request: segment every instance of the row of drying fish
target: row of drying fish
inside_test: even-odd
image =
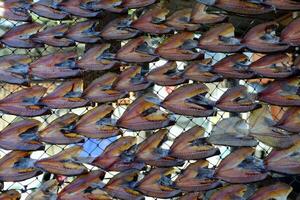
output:
[[[148,72],[143,68],[137,65],[128,68],[122,72],[119,79],[127,80],[125,85],[118,84],[123,89],[132,91],[136,91],[136,87],[126,87],[129,86],[142,85],[146,86],[138,90],[144,89],[152,82],[158,85],[165,86],[173,86],[182,84],[189,80],[206,83],[217,82],[227,79],[239,79],[266,78],[281,79],[299,75],[300,67],[300,57],[294,58],[292,54],[281,53],[266,55],[251,63],[250,59],[245,54],[238,53],[227,56],[214,64],[212,64],[212,59],[199,59],[188,63],[183,70],[179,70],[175,61],[170,61],[163,65],[155,68]],[[0,57],[0,81],[13,84],[29,85],[30,81],[59,79],[77,77],[81,76],[84,71],[94,71],[92,70],[102,71],[111,69],[113,70],[128,65],[123,61],[139,61],[147,59],[143,53],[130,52],[126,47],[120,49],[115,56],[107,51],[110,46],[109,44],[102,44],[90,49],[79,58],[75,52],[64,52],[51,54],[41,57],[34,61],[29,57],[25,55],[8,55]],[[179,54],[173,53],[172,58],[177,58]]]
[[[57,20],[64,20],[71,19],[71,16],[85,17],[87,18],[94,17],[98,17],[103,14],[103,10],[116,13],[125,12],[129,9],[132,9],[144,7],[153,4],[157,0],[99,0],[40,0],[33,3],[32,0],[5,0],[1,2],[0,7],[1,13],[0,17],[5,18],[9,20],[22,21],[30,21],[32,20],[31,16],[29,12],[30,11],[42,17]]]
[[[179,54],[177,60],[191,60],[197,58],[202,50],[206,50],[216,52],[234,52],[241,51],[246,48],[251,51],[260,52],[275,52],[287,50],[289,48],[300,44],[299,35],[300,18],[293,21],[288,25],[278,34],[280,26],[276,21],[268,22],[257,25],[252,28],[241,38],[235,36],[235,27],[230,23],[221,23],[212,27],[201,35],[198,41],[194,33],[188,32],[178,33],[169,37],[155,50],[149,44],[150,37],[147,42],[143,37],[131,40],[124,46],[137,56],[143,53],[146,58],[139,61],[131,60],[128,62],[151,62],[159,55],[164,58],[169,59],[177,59],[172,56],[175,53]],[[140,17],[136,22],[132,22],[127,18],[118,18],[106,25],[100,32],[96,27],[99,21],[91,20],[76,23],[74,26],[69,27],[64,24],[58,26],[47,28],[43,30],[43,25],[36,23],[28,23],[17,26],[4,33],[1,38],[1,42],[9,47],[22,48],[33,48],[40,47],[44,44],[61,47],[70,46],[74,45],[74,42],[87,43],[96,43],[104,40],[119,39],[128,39],[139,35],[140,30],[130,26],[144,18]],[[157,35],[159,28],[155,27],[150,28],[151,23],[146,26],[143,21],[141,28],[149,31],[153,29]],[[164,24],[158,24],[161,26]]]
[[[172,169],[154,169],[139,182],[138,180],[141,175],[137,170],[131,170],[120,173],[116,175],[106,184],[102,182],[106,172],[99,170],[92,171],[87,174],[78,177],[58,192],[57,192],[61,183],[54,178],[44,183],[34,192],[32,192],[25,200],[72,200],[76,199],[87,200],[112,200],[116,198],[124,200],[142,200],[146,199],[143,195],[155,197],[171,198],[176,196],[178,200],[256,200],[277,199],[286,200],[293,189],[287,184],[280,182],[275,182],[263,187],[255,187],[251,185],[239,184],[226,184],[222,186],[212,179],[198,180],[194,177],[190,180],[194,187],[207,188],[213,188],[208,192],[189,192],[181,191],[180,188],[187,184],[185,180],[180,179],[174,183],[170,179],[169,174],[172,173]],[[20,200],[21,194],[15,190],[8,190],[0,194],[0,199],[7,200]],[[206,165],[205,161],[191,164],[188,171],[197,173],[195,169]]]
[[[110,165],[122,167],[122,171],[114,177],[110,179],[107,185],[101,183],[95,184],[91,191],[99,189],[107,188],[108,185],[113,184],[109,188],[115,195],[121,192],[118,197],[122,199],[137,199],[132,197],[143,194],[149,196],[161,198],[170,198],[178,195],[182,192],[199,192],[213,189],[221,186],[225,183],[244,184],[265,180],[271,175],[270,171],[275,172],[289,174],[299,174],[299,153],[300,143],[298,142],[294,147],[286,150],[273,150],[264,161],[253,156],[255,149],[247,147],[237,149],[224,158],[216,168],[209,167],[209,162],[205,160],[199,160],[189,165],[184,169],[176,171],[174,167],[153,168],[148,172],[144,172],[144,179],[136,178],[144,168],[142,163],[132,162],[133,159],[126,154],[123,155],[123,162],[120,162],[120,158],[113,154],[118,154],[117,150],[114,152],[103,152],[107,159],[101,155],[92,162],[99,162],[98,160],[102,158],[102,162]],[[0,159],[0,180],[6,182],[27,180],[40,174],[44,171],[57,175],[70,176],[76,176],[80,179],[83,177],[90,176],[97,171],[89,172],[87,168],[83,163],[87,163],[87,158],[78,157],[83,148],[78,146],[74,146],[64,150],[57,154],[49,157],[36,160],[30,158],[30,152],[14,151],[10,152]],[[92,179],[89,181],[85,181],[83,185],[92,183]],[[165,161],[170,162],[166,157]],[[99,175],[97,178],[103,177]],[[176,178],[176,173],[179,174]]]

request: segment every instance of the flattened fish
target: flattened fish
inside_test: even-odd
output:
[[[31,193],[27,196],[25,200],[52,200],[57,199],[57,191],[59,186],[59,182],[55,179],[51,179],[43,183],[42,184],[37,190]]]
[[[99,138],[97,139],[107,138],[118,135],[122,134],[122,132],[116,127],[115,126],[116,120],[112,118],[112,115],[114,111],[113,107],[109,105],[101,105],[91,110],[84,114],[76,124],[75,126],[75,130],[77,134],[83,135],[90,138]]]
[[[167,25],[174,28],[175,30],[180,31],[185,31],[183,30],[190,31],[195,31],[201,27],[201,24],[199,23],[194,23],[191,18],[193,10],[192,8],[183,8],[185,9],[180,9],[176,11],[171,15],[167,18],[166,25]]]
[[[31,21],[31,17],[28,11],[28,9],[30,6],[30,2],[21,0],[7,0],[5,1],[1,1],[0,4],[0,17],[9,20],[20,21],[24,21],[26,22]]]
[[[88,21],[79,22],[74,25],[71,27],[69,29],[66,34],[66,37],[73,40],[77,42],[84,43],[94,43],[98,42],[101,38],[100,37],[100,32],[96,30],[98,22],[95,20],[86,20]]]
[[[233,184],[231,185],[227,185],[220,188],[213,192],[209,199],[210,200],[244,200],[244,195],[247,190],[247,186],[242,184]]]
[[[188,84],[181,86],[173,91],[173,92],[166,97],[162,103],[162,106],[167,109],[177,114],[198,117],[206,117],[211,116],[215,114],[214,103],[214,102],[205,97],[205,96],[209,90],[208,87],[203,84],[199,83],[197,84]]]
[[[121,117],[117,120],[117,126],[128,129],[133,130],[151,130],[163,128],[169,126],[174,125],[175,121],[174,116],[168,113],[161,110],[159,105],[161,100],[153,94],[147,94],[137,99],[132,103],[128,107]]]
[[[39,132],[39,140],[50,144],[65,145],[70,144],[79,143],[84,141],[84,138],[79,135],[78,135],[73,131],[75,123],[78,118],[78,115],[72,113],[68,113],[54,120],[50,123],[47,126],[47,127],[40,131]]]
[[[17,122],[15,122],[9,125],[0,132],[0,147],[7,150],[12,150],[29,151],[40,150],[44,149],[44,145],[38,140],[37,132],[39,127],[42,124],[38,121],[33,119],[29,120],[28,118],[28,120],[24,120]]]
[[[274,199],[278,199],[287,200],[289,194],[292,192],[293,188],[287,184],[279,182],[277,183],[259,188],[249,199],[250,200],[257,200]]]
[[[66,12],[59,9],[58,6],[60,1],[54,0],[40,0],[31,5],[30,10],[36,14],[42,17],[55,20],[67,20],[71,18],[70,14]]]
[[[22,89],[7,96],[4,99],[0,100],[0,109],[2,112],[14,115],[21,116],[32,116],[30,117],[43,115],[50,114],[51,112],[48,107],[45,107],[40,101],[42,97],[46,93],[47,89],[41,86],[33,86],[31,87]]]
[[[204,137],[205,130],[203,127],[199,126],[195,126],[182,133],[176,138],[175,139],[171,147],[170,148],[170,155],[177,158],[187,160],[197,160],[207,158],[212,156],[217,155],[220,153],[219,149],[213,146],[206,141],[207,137]]]

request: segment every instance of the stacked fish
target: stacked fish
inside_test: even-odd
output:
[[[0,82],[25,86],[0,100],[0,112],[23,117],[33,117],[52,114],[54,109],[69,109],[99,105],[82,115],[68,113],[56,119],[42,129],[42,122],[35,119],[27,118],[9,125],[0,132],[0,148],[11,151],[0,159],[0,182],[20,182],[48,172],[57,178],[45,182],[26,198],[41,200],[79,200],[109,199],[140,200],[146,196],[155,198],[204,199],[216,200],[229,199],[287,199],[294,188],[283,182],[275,181],[278,176],[288,177],[300,174],[300,126],[298,118],[300,114],[300,57],[295,53],[300,41],[300,18],[293,19],[290,12],[300,10],[300,3],[292,0],[198,0],[189,8],[181,9],[172,13],[163,3],[151,0],[42,0],[35,2],[20,0],[7,0],[0,3],[1,17],[6,19],[25,22],[2,34],[0,41],[4,48],[17,48],[30,49],[50,46],[62,48],[75,46],[79,43],[93,46],[80,55],[73,51],[45,55],[34,59],[27,55],[13,54],[0,57]],[[168,149],[163,146],[169,139],[169,128],[176,124],[176,115],[195,117],[213,117],[219,112],[240,113],[251,113],[248,121],[236,115],[219,121],[207,136],[205,128],[197,125],[178,135]],[[268,79],[267,86],[257,93],[249,92],[245,85],[237,85],[228,89],[215,101],[209,97],[210,89],[206,84],[231,80],[250,80],[259,78]],[[230,23],[230,15],[241,15],[246,18],[255,15],[272,13],[276,10],[285,13],[284,19],[256,24],[244,34],[237,33],[234,23]],[[113,104],[135,92],[149,91],[153,85],[177,87],[164,99],[155,94],[146,92],[135,99],[117,120],[113,115],[115,108]],[[83,150],[82,144],[90,138],[105,139],[111,137],[117,138],[96,157],[81,157]],[[66,22],[51,28],[33,21],[32,13],[41,17],[61,21],[75,18],[88,18],[71,26]],[[30,157],[33,152],[44,150],[47,145],[71,145],[58,153],[49,157],[36,160]],[[221,154],[220,146],[235,147],[217,166],[212,167],[208,160]],[[101,71],[102,75],[83,88],[83,72]],[[259,143],[272,147],[272,151],[264,158],[259,158],[254,154]],[[152,132],[142,142],[138,142],[137,137],[123,135],[126,130]],[[52,91],[33,83],[48,80],[63,81]],[[0,199],[21,199],[21,194],[15,190],[1,191]],[[99,17],[113,12],[118,17],[101,28]],[[284,113],[278,118],[268,114],[271,105],[284,107]],[[226,57],[216,62],[204,56],[209,52],[226,53]],[[143,66],[161,59],[168,61],[164,64],[149,71]],[[111,51],[112,41],[128,41],[116,52]],[[253,62],[245,52],[265,54]],[[70,183],[59,180],[60,176],[77,177]],[[179,69],[177,60],[186,63],[184,69]],[[104,180],[110,172],[117,173],[107,181]],[[165,40],[157,43],[157,37],[164,36]],[[128,10],[135,13],[129,16]],[[92,170],[86,166],[93,166]]]

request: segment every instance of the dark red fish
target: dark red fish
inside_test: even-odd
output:
[[[2,112],[14,115],[21,116],[32,116],[30,117],[49,114],[51,113],[49,109],[50,108],[48,108],[41,104],[40,100],[45,93],[46,93],[47,89],[41,86],[33,86],[31,87],[22,89],[22,90],[13,93],[5,97],[4,99],[0,100],[0,109]]]
[[[169,11],[168,9],[160,6],[157,6],[153,8],[148,10],[131,24],[132,27],[144,32],[154,34],[164,34],[169,32],[173,29],[165,24],[166,18],[167,14],[168,16]]]
[[[122,4],[123,0],[93,0],[91,1],[87,0],[81,3],[81,7],[82,7],[89,10],[96,10],[94,11],[100,10],[104,10],[115,13],[121,13],[127,10],[127,9],[122,6]]]
[[[258,98],[259,100],[273,105],[286,106],[300,106],[299,86],[300,80],[300,79],[296,77],[292,77],[294,78],[291,78],[279,80],[274,81],[268,84],[267,86],[262,92],[258,93]]]
[[[102,191],[102,187],[104,187],[104,183],[102,181],[106,173],[101,170],[93,170],[87,174],[81,175],[79,176],[59,192],[58,197],[59,200],[108,200],[112,200],[112,199],[103,189]]]
[[[40,16],[43,17],[50,19],[57,20],[65,20],[70,19],[70,14],[66,12],[59,9],[58,7],[59,1],[55,0],[40,0],[31,5],[30,10],[31,11]]]
[[[96,17],[100,15],[101,11],[94,11],[87,9],[83,6],[80,5],[84,4],[84,0],[62,0],[58,5],[58,7],[59,9],[71,14],[72,15],[80,17],[89,18],[91,18]]]
[[[295,0],[266,0],[262,1],[262,3],[270,6],[273,8],[285,10],[300,10],[300,5],[299,1]]]
[[[12,190],[2,191],[2,193],[0,195],[0,200],[17,200],[21,199],[21,195],[17,190],[11,189]]]
[[[193,10],[192,8],[183,8],[185,9],[180,9],[176,11],[171,15],[167,18],[166,25],[167,25],[173,28],[178,31],[195,31],[201,27],[201,24],[199,23],[195,23],[193,22],[191,17]]]
[[[207,139],[208,142],[215,145],[230,146],[238,147],[245,146],[250,147],[254,147],[258,145],[258,143],[254,138],[254,137],[250,135],[249,128],[246,120],[243,119],[239,117],[228,117],[230,118],[225,118],[219,121],[214,127],[210,135]]]
[[[161,147],[163,144],[168,138],[168,130],[166,129],[160,129],[160,130],[154,133],[149,137],[139,144],[136,151],[136,159],[141,162],[145,163],[152,166],[161,167],[166,167],[181,166],[185,163],[183,162],[185,161],[174,158],[172,158],[169,154],[169,150],[165,149]]]
[[[41,124],[39,121],[32,119],[30,120],[25,120],[17,122],[15,122],[11,124],[5,128],[0,132],[0,147],[7,150],[13,150],[28,151],[41,150],[45,147],[44,146],[38,139],[37,133],[38,129]]]
[[[81,43],[94,43],[98,42],[101,38],[100,37],[100,32],[96,30],[98,22],[94,20],[86,20],[88,21],[79,22],[74,25],[70,27],[66,34],[66,37],[70,39],[74,40]]]
[[[136,8],[145,7],[150,5],[156,2],[156,0],[123,0],[122,2],[122,6],[126,8]]]
[[[180,197],[178,200],[204,200],[204,194],[201,192],[194,192],[192,193],[187,193]]]
[[[214,52],[227,52],[225,53],[241,51],[240,50],[244,47],[241,43],[241,41],[239,38],[235,37],[235,30],[234,26],[230,23],[223,23],[215,26],[211,28],[200,37],[199,42],[199,48]]]
[[[111,53],[109,53],[108,49],[112,46],[108,43],[106,44],[100,44],[94,47],[87,50],[77,62],[77,66],[82,69],[88,71],[92,70],[93,71],[98,71],[107,70],[111,69],[120,65],[120,62],[114,60],[115,55]]]
[[[113,86],[114,89],[121,91],[131,92],[135,92],[146,89],[152,85],[152,82],[146,79],[148,78],[145,76],[146,72],[147,71],[142,69],[144,68],[140,66],[132,66],[122,71],[122,72],[117,78],[114,83]]]
[[[224,159],[220,162],[216,171],[216,177],[230,183],[248,183],[255,182],[263,180],[267,177],[267,172],[262,160],[260,160],[252,155],[256,149],[249,147],[244,147],[239,149],[238,149],[231,153]]]
[[[27,21],[25,22],[31,21],[31,17],[28,11],[29,6],[30,8],[30,3],[29,1],[19,0],[6,0],[0,2],[0,17],[8,20],[21,21]]]
[[[242,200],[244,199],[244,195],[247,190],[247,186],[246,185],[238,184],[233,184],[231,185],[227,185],[217,189],[213,192],[209,199],[210,200],[232,200],[234,199],[238,200]]]
[[[221,75],[212,72],[213,70],[213,68],[211,64],[212,63],[212,59],[208,58],[209,59],[204,59],[199,61],[195,61],[190,63],[185,67],[183,77],[190,80],[206,83],[222,81],[223,79]]]
[[[300,108],[296,107],[291,107],[286,110],[283,115],[275,125],[275,127],[282,129],[283,129],[290,132],[299,133],[300,127],[300,123],[299,119],[300,115]]]
[[[132,38],[138,35],[140,32],[139,30],[132,28],[132,19],[128,17],[120,17],[113,20],[106,25],[104,27],[101,31],[101,37],[105,39],[106,40],[124,40]]]
[[[231,88],[230,88],[220,97],[216,103],[216,107],[224,111],[231,112],[248,112],[261,107],[261,106],[256,100],[255,94],[251,94],[246,91],[248,90],[246,86],[241,85]]]
[[[300,44],[300,32],[299,34],[300,19],[298,18],[293,21],[287,26],[282,30],[281,35],[280,37],[282,42],[288,44],[292,46],[299,46]],[[300,10],[300,4],[298,1],[298,6]]]
[[[19,151],[12,151],[3,156],[0,160],[0,180],[6,182],[18,182],[26,180],[37,176],[41,174],[41,171],[35,168],[34,165],[34,160],[30,158],[31,152]]]
[[[241,14],[252,15],[264,14],[272,11],[272,8],[264,6],[258,3],[255,2],[257,1],[243,0],[196,0],[199,2],[208,5],[217,7],[223,9],[227,11]]]
[[[293,61],[291,56],[287,54],[273,54],[271,55],[267,55],[261,58],[249,65],[250,70],[262,77],[273,78],[285,78],[290,76],[294,74],[295,73],[295,69],[293,67]]]
[[[219,186],[221,183],[218,179],[214,177],[215,170],[210,168],[208,168],[209,162],[205,160],[200,160],[196,162],[188,165],[188,167],[184,169],[184,171],[176,178],[175,183],[178,188],[184,191],[191,192],[196,192],[201,191],[210,190]]]
[[[279,183],[276,183],[259,188],[249,199],[250,200],[258,200],[275,199],[288,199],[289,194],[292,192],[293,188],[287,184],[285,183],[277,182]]]
[[[44,200],[57,199],[57,193],[59,186],[59,182],[55,179],[51,179],[49,180],[44,182],[40,185],[38,189],[28,195],[25,200]]]
[[[68,25],[64,24],[62,24],[60,25],[48,28],[45,29],[33,35],[32,36],[31,38],[34,42],[38,43],[45,44],[56,47],[65,47],[74,46],[75,44],[76,43],[72,40],[64,37],[69,28]]]
[[[254,74],[251,70],[250,72],[247,62],[249,62],[249,58],[244,54],[238,53],[237,54],[233,54],[226,57],[216,63],[212,68],[213,68],[213,72],[221,75],[226,78],[245,79],[253,78]]]
[[[29,80],[28,79],[29,65],[31,62],[31,58],[25,55],[6,55],[0,57],[0,81],[2,81],[8,83],[24,85],[28,85]]]
[[[113,107],[109,105],[101,105],[91,110],[84,114],[76,124],[75,126],[75,130],[77,134],[83,135],[90,138],[107,138],[118,135],[122,134],[122,133],[116,126],[115,128],[115,123],[116,123],[114,119],[113,120],[111,115],[112,115],[114,111]]]
[[[69,109],[81,107],[85,106],[89,101],[82,98],[83,83],[83,79],[73,79],[75,80],[68,81],[61,84],[53,91],[41,99],[41,102],[47,106],[54,109],[62,109],[67,108]]]
[[[83,148],[82,146],[74,146],[69,148],[68,148],[52,156],[38,160],[35,164],[35,167],[44,170],[44,171],[58,175],[70,176],[74,176],[83,174],[87,173],[87,169],[80,161],[79,154],[82,152]]]
[[[125,137],[121,137],[107,146],[100,156],[96,157],[94,161],[93,160],[92,165],[99,167],[102,169],[109,171],[122,171],[130,169],[137,169],[141,170],[145,165],[144,163],[139,162],[135,160],[135,154],[134,147],[136,144],[136,137],[127,136]]]
[[[213,146],[207,142],[205,137],[204,136],[205,130],[203,127],[199,126],[195,126],[190,129],[182,133],[176,138],[175,139],[171,147],[170,148],[170,155],[177,158],[187,160],[197,160],[210,157],[216,155],[220,153],[219,149]]]
[[[65,145],[70,144],[79,143],[84,141],[84,138],[77,134],[73,131],[74,127],[75,124],[78,119],[78,115],[72,113],[68,113],[54,120],[50,123],[47,126],[47,127],[40,131],[39,132],[39,140],[50,144]]]
[[[178,69],[175,61],[169,61],[163,65],[153,69],[147,74],[147,79],[154,82],[155,84],[163,86],[174,86],[179,85],[187,81],[183,76],[183,72]]]
[[[84,98],[89,100],[92,102],[104,103],[107,102],[113,102],[119,99],[124,97],[127,93],[124,91],[120,91],[113,88],[113,84],[119,76],[115,73],[108,72],[96,79],[91,83],[88,86],[84,91]]]
[[[30,64],[30,69],[29,74],[35,79],[43,79],[47,80],[48,79],[67,78],[77,76],[80,74],[80,70],[77,68],[76,63],[77,55],[75,51],[70,52],[66,51],[68,52],[62,52],[51,54],[41,57],[35,61]]]
[[[149,45],[149,38],[147,38],[143,36],[136,38],[129,41],[123,46],[121,48],[117,53],[116,56],[119,59],[126,62],[140,63],[147,62],[151,62],[158,58],[157,57],[154,52],[154,48]]]
[[[111,196],[114,198],[118,198],[126,200],[144,200],[145,198],[140,192],[135,189],[137,184],[137,182],[139,175],[139,171],[135,169],[129,169],[131,170],[124,171],[119,173],[111,178],[105,186],[104,190]]]
[[[247,32],[247,33],[244,37],[242,43],[248,48],[253,51],[266,53],[271,52],[283,51],[289,48],[289,45],[282,43],[281,39],[276,34],[277,29],[278,31],[279,25],[277,22],[268,22],[266,23],[260,24],[255,26]]]
[[[10,47],[19,48],[29,48],[42,47],[43,45],[34,42],[31,38],[31,36],[35,34],[40,30],[42,29],[43,25],[38,23],[33,22],[35,23],[28,23],[16,26],[9,30],[1,36],[1,42]]]
[[[200,3],[196,3],[193,8],[192,11],[191,16],[191,20],[193,23],[200,24],[213,24],[218,23],[224,21],[227,17],[226,15],[218,14],[213,14],[207,13],[207,6],[205,5]]]
[[[161,110],[159,105],[161,100],[153,94],[147,94],[141,97],[140,97],[130,104],[121,117],[117,120],[117,126],[128,129],[133,130],[151,130],[163,128],[169,126],[174,125],[175,121],[174,116],[166,112]]]
[[[215,114],[214,103],[214,102],[205,97],[205,96],[209,90],[209,88],[203,84],[199,83],[197,84],[188,84],[181,86],[173,91],[173,92],[166,97],[162,103],[162,106],[167,109],[177,114],[198,117],[206,117],[211,116]]]
[[[150,172],[149,174],[145,175],[145,176],[138,184],[137,189],[144,194],[151,197],[162,198],[170,199],[170,198],[178,196],[181,194],[181,190],[175,188],[175,185],[171,178],[171,175],[176,171],[172,168],[153,168]]]
[[[295,142],[294,140],[294,145],[288,148],[284,149],[273,149],[271,152],[264,161],[267,169],[271,171],[272,171],[285,174],[292,174],[296,175],[300,173],[300,165],[299,161],[300,157],[299,151],[300,153],[300,142],[299,137]]]
[[[203,56],[203,54],[199,51],[197,51],[198,46],[197,42],[194,38],[194,33],[190,32],[181,32],[183,33],[178,33],[168,38],[161,44],[159,46],[155,51],[159,56],[168,60],[184,61],[193,60]]]

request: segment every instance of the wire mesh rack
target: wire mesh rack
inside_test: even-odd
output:
[[[214,126],[220,121],[233,115],[233,113],[218,111],[216,116],[199,118],[176,115],[176,124],[168,128],[168,134],[169,140],[165,142],[164,147],[169,148],[174,139],[183,132],[196,125],[204,127],[206,131],[204,135],[209,136]],[[265,79],[256,79],[254,80],[225,80],[220,82],[205,84],[210,88],[209,98],[216,101],[227,89],[236,85],[245,85],[249,91],[256,93],[261,90],[261,85],[269,81]],[[76,43],[76,46],[65,48],[57,48],[45,45],[46,47],[29,49],[18,49],[7,47],[0,49],[0,55],[19,54],[24,54],[28,55],[34,60],[39,57],[55,52],[62,52],[68,50],[74,50],[80,55],[90,46],[85,44]],[[44,173],[36,177],[20,182],[5,182],[4,189],[15,189],[22,193],[22,199],[37,189],[43,182],[51,177],[51,174]],[[99,156],[108,144],[120,137],[118,136],[106,139],[90,139],[86,138],[84,143],[80,144],[84,147],[84,156]],[[67,113],[73,113],[82,115],[97,105],[73,109],[59,109],[53,110],[53,114],[34,118],[42,122],[42,128],[47,126],[51,122],[57,118]],[[242,23],[241,17],[237,16],[233,16],[230,20],[234,21],[236,29],[242,34],[247,32],[250,28],[259,23],[265,21],[265,19],[253,18],[248,19],[248,23]],[[130,103],[139,96],[144,94],[142,92],[130,93],[129,97],[112,104],[115,108],[114,117],[118,119]],[[67,146],[63,145],[53,145],[47,144],[45,150],[34,152],[32,156],[34,159],[38,159],[50,156],[62,151]],[[277,179],[285,182],[294,187],[294,193],[291,198],[295,199],[299,191],[300,177],[296,176],[286,176],[278,175]],[[161,86],[155,85],[146,91],[153,92],[163,99],[174,90],[178,86]],[[211,167],[216,167],[224,157],[225,157],[234,149],[229,147],[219,146],[221,153],[208,159]],[[0,83],[0,99],[25,87],[3,83]],[[14,122],[19,121],[22,117],[0,113],[0,130]],[[139,142],[143,141],[152,131],[131,131],[123,129],[123,135],[129,135],[137,137]],[[47,19],[31,13],[33,21],[40,23],[47,26],[52,26],[60,24],[62,22]],[[264,158],[273,149],[260,142],[256,149],[255,155],[260,158]],[[23,23],[0,19],[0,29],[3,33],[16,26]],[[34,82],[30,85],[41,85],[48,88],[48,93],[54,90],[55,87],[61,83],[61,80],[54,81]],[[219,53],[205,52],[205,58],[212,58],[214,63],[224,58],[227,54]],[[271,106],[269,110],[270,114],[278,118],[282,115],[285,110],[283,107]],[[167,61],[161,59],[144,66],[150,70],[162,65]],[[88,82],[90,82],[102,73],[94,73],[90,74],[84,74],[83,79]],[[253,61],[261,57],[262,55],[249,52],[245,54]],[[74,24],[84,19],[74,17],[70,20],[65,21],[62,23]],[[125,42],[119,42],[112,46],[112,52],[117,51]],[[116,173],[107,172],[104,182],[106,182]],[[248,122],[250,115],[249,113],[244,113],[239,115]],[[182,69],[188,64],[185,62],[177,62],[179,69]],[[190,162],[186,162],[182,167],[178,167],[178,171],[187,167]],[[8,151],[0,149],[1,156],[5,155]],[[74,178],[65,178],[63,182],[67,183]],[[267,179],[265,182],[271,181]],[[146,197],[150,199],[155,198]],[[64,186],[63,184],[60,189]]]

